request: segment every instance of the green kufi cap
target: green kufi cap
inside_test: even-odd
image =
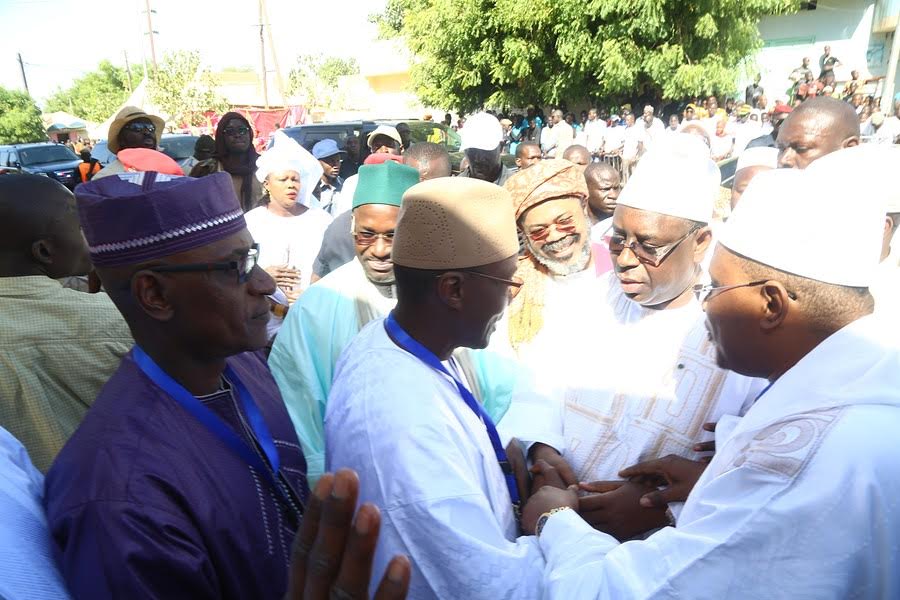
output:
[[[419,183],[420,174],[417,169],[391,161],[386,161],[385,163],[376,165],[364,165],[359,168],[357,186],[354,194],[352,206],[353,209],[363,205],[372,204],[382,204],[400,207],[402,197],[406,190]]]

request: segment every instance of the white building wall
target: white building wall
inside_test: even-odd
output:
[[[757,70],[762,74],[762,84],[771,106],[776,99],[786,100],[791,83],[788,78],[792,70],[800,65],[803,57],[810,57],[813,73],[818,76],[819,68],[818,61],[826,44],[832,46],[832,54],[844,63],[835,72],[838,82],[849,80],[851,70],[859,70],[862,78],[884,77],[887,70],[892,33],[872,33],[873,16],[875,11],[875,2],[871,0],[819,0],[816,10],[799,12],[794,14],[765,17],[760,20],[759,30],[765,44],[755,58],[755,68],[749,68],[750,74]],[[740,91],[749,83],[750,76],[741,83]]]

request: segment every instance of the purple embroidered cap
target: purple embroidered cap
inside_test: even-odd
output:
[[[98,267],[112,267],[140,263],[207,245],[245,229],[246,223],[229,174],[220,172],[201,178],[175,177],[154,172],[128,172],[93,180],[77,187],[75,192],[81,225],[88,243],[91,260]]]

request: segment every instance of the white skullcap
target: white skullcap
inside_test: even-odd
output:
[[[256,178],[263,183],[270,173],[292,170],[300,174],[301,188],[298,201],[303,205],[309,207],[313,202],[313,192],[323,173],[323,169],[319,161],[309,152],[293,139],[280,130],[274,133],[272,147],[261,155],[257,160]]]
[[[488,113],[477,113],[467,118],[461,132],[461,145],[460,150],[475,149],[490,151],[496,149],[504,138],[502,126],[496,117]]]
[[[657,145],[641,159],[622,191],[616,204],[705,223],[711,220],[721,181],[721,172],[709,156],[709,149],[700,137],[690,134],[676,133]]]
[[[771,169],[777,169],[778,149],[769,147],[751,147],[744,150],[741,154],[737,162],[735,173],[745,168],[758,166],[767,167]]]
[[[866,194],[856,195],[853,191],[860,180],[853,172],[831,172],[827,178],[810,170],[777,169],[759,174],[752,180],[739,203],[723,228],[719,241],[726,248],[749,259],[790,274],[830,284],[854,287],[868,287],[875,277],[881,253],[885,211],[883,203]]]
[[[852,177],[856,181],[855,190],[847,200],[851,208],[856,201],[858,195],[871,194],[883,201],[887,213],[900,212],[900,186],[890,181],[891,177],[900,167],[900,147],[889,144],[861,144],[856,146],[839,150],[819,158],[809,165],[808,169],[822,177],[831,177],[830,173],[852,173]]]

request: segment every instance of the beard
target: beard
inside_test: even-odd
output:
[[[590,243],[583,238],[581,234],[572,234],[577,238],[573,244],[581,244],[581,249],[573,258],[564,261],[555,259],[548,256],[542,252],[545,248],[553,251],[556,247],[563,246],[572,235],[552,243],[546,244],[539,250],[534,247],[530,239],[526,237],[527,245],[529,250],[533,257],[553,275],[558,276],[566,276],[581,272],[588,266],[591,258],[591,252]]]

